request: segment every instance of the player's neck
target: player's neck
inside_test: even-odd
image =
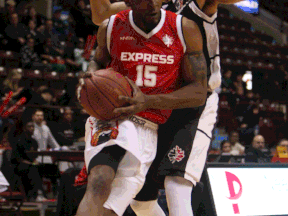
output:
[[[137,16],[138,15],[134,16],[133,15],[133,20],[136,26],[142,30],[143,32],[148,33],[152,31],[158,24],[160,22],[161,16],[161,12],[159,12],[159,17],[155,20],[148,21],[148,20],[143,19],[143,17]]]
[[[215,0],[206,0],[205,5],[204,3],[201,7],[199,4],[200,9],[207,15],[211,17],[212,16],[216,13],[218,9],[218,5],[219,5],[217,1]]]

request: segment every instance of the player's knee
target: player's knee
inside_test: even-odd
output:
[[[182,177],[178,176],[166,176],[164,183],[165,187],[166,189],[166,187],[170,187],[172,185],[184,185],[189,187],[193,187],[192,181],[191,183],[189,180],[188,180]]]
[[[115,175],[115,173],[114,171],[111,167],[107,166],[99,165],[92,168],[88,176],[87,190],[90,192],[96,193],[101,195],[103,193],[107,192],[110,187]]]

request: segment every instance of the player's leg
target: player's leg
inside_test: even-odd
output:
[[[184,110],[174,112],[174,115],[168,123],[173,125],[173,120],[175,125],[179,125],[179,127],[175,126],[174,137],[170,149],[166,154],[159,167],[160,174],[166,176],[165,181],[166,196],[168,204],[169,212],[170,216],[192,216],[193,214],[191,202],[191,195],[193,187],[200,180],[206,160],[207,154],[211,140],[212,132],[216,120],[218,104],[218,95],[215,93],[209,96],[205,105],[199,108],[186,110],[186,114]],[[159,136],[159,141],[161,144],[161,139]]]
[[[123,215],[125,210],[136,196],[139,192],[143,186],[149,169],[154,159],[156,154],[157,138],[157,131],[154,123],[152,124],[145,120],[146,122],[143,127],[141,124],[137,126],[137,138],[139,146],[142,150],[141,151],[141,157],[137,158],[127,150],[127,152],[120,164],[115,178],[112,184],[111,192],[107,200],[104,204],[105,208],[113,210],[119,216]],[[126,172],[131,172],[131,168],[130,168],[125,165],[130,164],[136,159],[141,163],[137,167],[136,171],[134,175],[125,175]],[[118,128],[120,129],[121,124]]]
[[[101,152],[94,156],[91,160],[88,167],[88,179],[87,188],[84,196],[78,208],[76,216],[87,216],[91,215],[95,216],[110,215],[117,215],[110,210],[105,209],[103,206],[109,195],[111,190],[111,186],[113,181],[119,164],[126,152],[124,149],[116,145],[102,148]]]
[[[164,176],[158,176],[158,167],[166,153],[170,149],[169,141],[171,138],[167,135],[171,134],[171,127],[165,127],[165,125],[160,125],[158,131],[158,137],[161,137],[161,142],[160,146],[158,140],[157,147],[157,152],[156,157],[153,162],[147,174],[146,178],[145,183],[141,190],[133,200],[130,205],[133,210],[137,216],[165,216],[165,213],[158,203],[158,198],[159,190],[164,188]],[[164,143],[167,145],[162,145]]]
[[[159,162],[157,162],[157,155],[156,157],[150,168],[146,177],[145,183],[141,190],[133,200],[130,204],[131,207],[137,216],[164,216],[166,215],[158,203],[157,199],[158,199],[159,186],[161,186],[157,183],[157,179],[156,179],[152,177],[156,177],[159,164]]]

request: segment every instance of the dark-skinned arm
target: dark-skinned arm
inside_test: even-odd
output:
[[[120,2],[110,3],[110,1],[108,0],[90,0],[91,9],[92,15],[92,20],[94,24],[99,26],[105,19],[107,19],[111,16],[121,11],[128,9],[128,8],[125,3],[126,2]]]

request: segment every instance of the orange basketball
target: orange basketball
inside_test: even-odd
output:
[[[120,116],[112,113],[115,108],[122,107],[128,105],[118,100],[119,95],[128,96],[132,96],[132,89],[129,83],[124,76],[110,68],[99,70],[94,72],[91,77],[83,79],[85,83],[80,92],[80,96],[81,104],[88,113],[92,116],[98,119],[103,120],[110,120]]]

